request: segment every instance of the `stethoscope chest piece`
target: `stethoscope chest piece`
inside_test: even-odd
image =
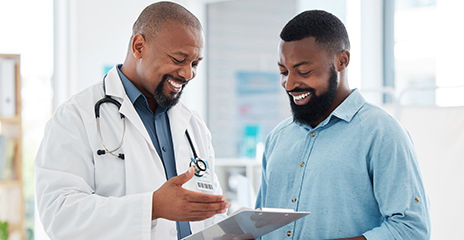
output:
[[[207,169],[207,167],[206,163],[202,159],[196,158],[191,158],[191,160],[189,166],[192,167],[193,165],[195,172],[195,176],[200,177],[202,177],[205,173]]]

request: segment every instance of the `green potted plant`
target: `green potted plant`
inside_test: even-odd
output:
[[[8,222],[6,221],[0,221],[0,240],[8,240]]]

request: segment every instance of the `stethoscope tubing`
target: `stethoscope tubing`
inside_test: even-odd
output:
[[[110,154],[123,160],[125,159],[125,155],[122,153],[116,153],[122,146],[124,140],[126,129],[126,119],[124,115],[120,113],[121,118],[123,122],[123,129],[121,139],[118,145],[113,149],[109,149],[104,142],[103,137],[101,133],[100,116],[100,108],[103,103],[110,103],[116,105],[119,111],[121,105],[119,102],[110,96],[106,94],[105,82],[103,79],[103,88],[105,97],[96,102],[95,106],[94,106],[96,122],[97,126],[97,131],[99,138],[104,150],[98,150],[97,153],[98,155],[102,155],[106,153],[110,153]],[[194,165],[195,171],[195,176],[201,177],[207,169],[207,165],[204,160],[200,159],[197,154],[194,146],[190,136],[187,129],[185,133],[194,157],[188,166]],[[107,77],[105,75],[104,79]]]
[[[115,154],[115,152],[121,148],[123,143],[126,130],[126,128],[125,117],[122,118],[123,124],[123,130],[120,142],[119,142],[118,146],[111,150],[108,148],[104,142],[101,132],[100,121],[100,117],[98,117],[96,118],[97,126],[97,130],[100,141],[106,153],[110,153],[112,155],[116,157],[121,157],[121,155],[119,154]]]

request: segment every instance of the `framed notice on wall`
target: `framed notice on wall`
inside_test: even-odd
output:
[[[236,114],[237,118],[235,127],[240,133],[237,140],[239,157],[254,158],[256,153],[256,147],[259,142],[263,142],[266,134],[283,118],[282,113],[282,100],[280,96],[283,95],[279,84],[280,78],[279,74],[271,72],[245,71],[239,71],[235,73],[236,86]]]

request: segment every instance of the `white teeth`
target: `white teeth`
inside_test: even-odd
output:
[[[295,101],[296,100],[300,100],[305,98],[311,94],[308,92],[297,96],[294,96]]]
[[[169,83],[176,88],[181,88],[182,86],[182,84],[179,84],[173,81],[169,80],[168,81]]]

